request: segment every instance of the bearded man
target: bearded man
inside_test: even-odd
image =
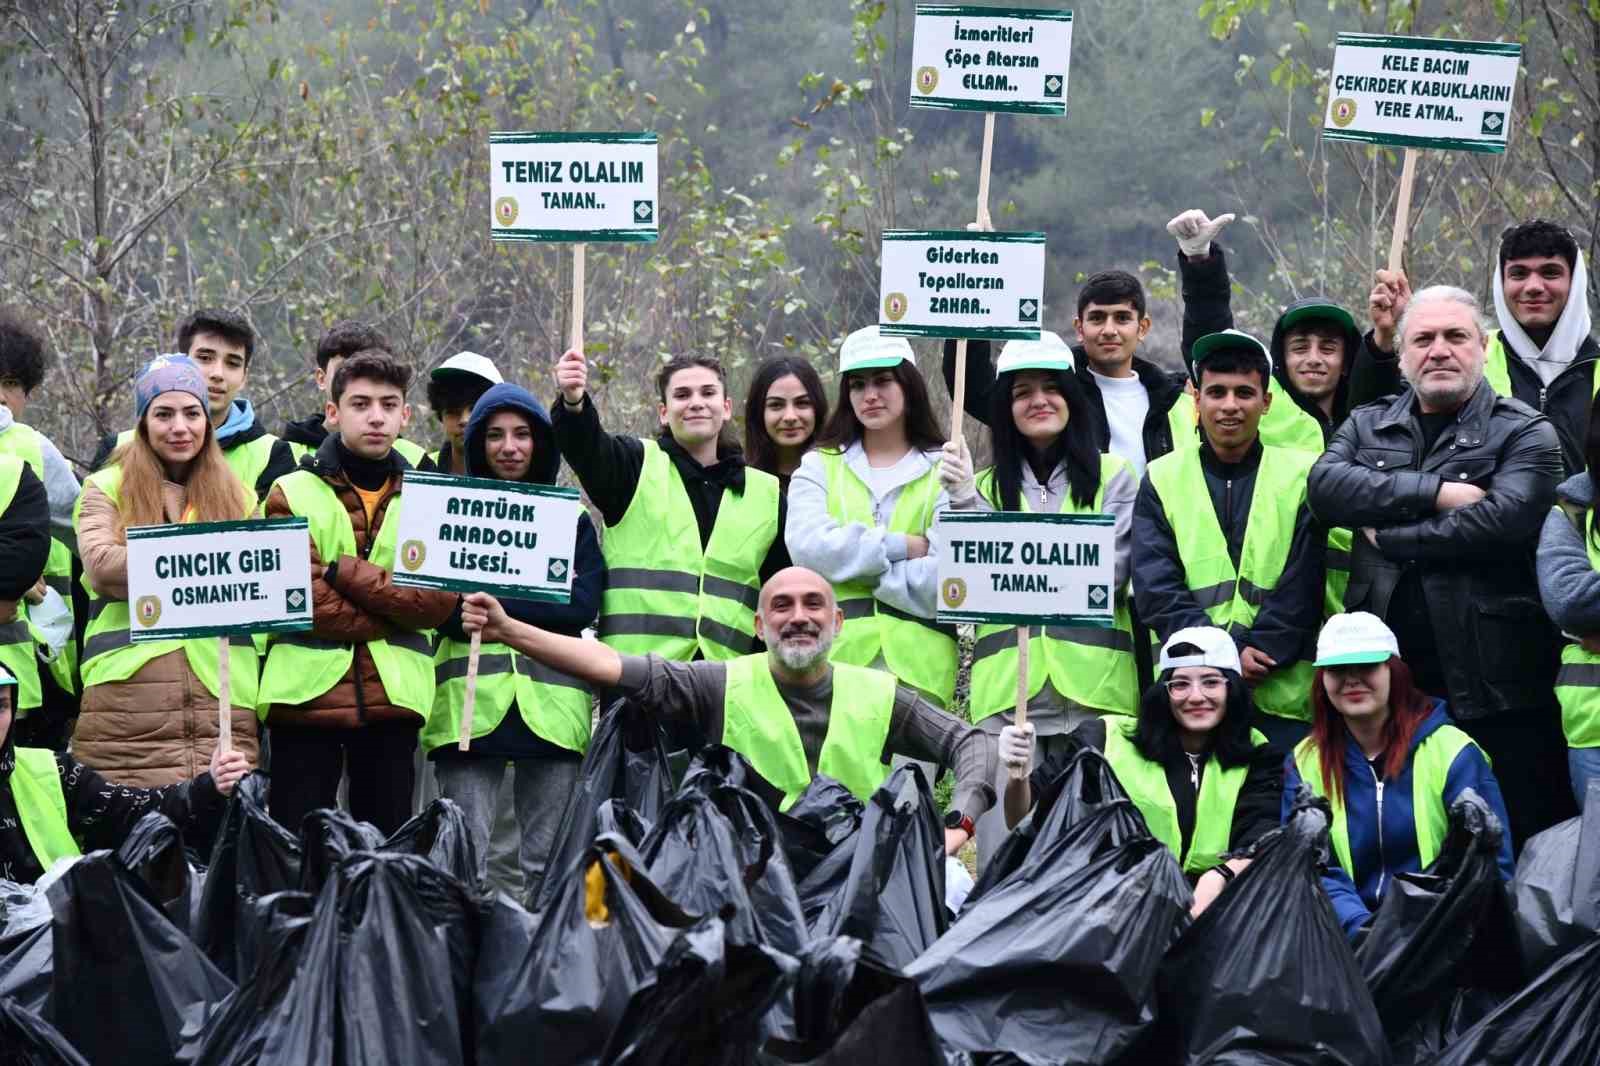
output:
[[[891,755],[901,755],[951,769],[957,782],[946,819],[945,848],[952,855],[972,836],[973,822],[994,804],[995,753],[984,733],[938,708],[885,672],[828,662],[828,652],[844,620],[830,584],[813,570],[792,566],[773,575],[761,589],[755,621],[755,634],[768,644],[768,651],[723,661],[672,661],[657,655],[626,656],[599,642],[553,634],[510,618],[493,597],[481,592],[463,598],[462,625],[467,632],[482,631],[484,641],[503,643],[548,666],[600,686],[611,686],[661,720],[682,720],[696,725],[710,743],[720,743],[742,754],[770,789],[766,797],[782,810],[794,802],[818,773],[834,778],[865,802],[889,774]]]

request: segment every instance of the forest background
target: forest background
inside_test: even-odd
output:
[[[611,427],[647,433],[655,423],[652,373],[672,353],[714,352],[731,370],[735,398],[762,357],[786,350],[812,358],[830,385],[838,340],[876,317],[879,236],[885,227],[960,227],[974,217],[982,121],[973,115],[908,108],[913,0],[744,0],[714,4],[652,0],[0,0],[0,304],[19,306],[48,333],[53,365],[27,416],[74,460],[87,460],[100,433],[131,422],[130,375],[149,356],[172,348],[175,323],[198,305],[241,309],[261,333],[248,391],[269,430],[316,407],[311,352],[323,327],[347,316],[374,321],[420,372],[465,348],[483,353],[546,400],[568,324],[572,261],[565,245],[494,244],[488,239],[487,138],[491,130],[657,130],[661,137],[661,241],[589,248],[585,349],[598,368],[591,385]],[[1509,149],[1504,155],[1422,153],[1405,264],[1415,284],[1448,280],[1488,297],[1497,237],[1506,224],[1537,214],[1570,225],[1591,260],[1600,232],[1600,5],[1580,0],[1316,0],[1083,0],[1075,10],[1067,117],[998,117],[991,202],[996,227],[1048,232],[1045,325],[1069,338],[1077,285],[1086,274],[1112,265],[1138,271],[1149,286],[1156,329],[1144,350],[1172,365],[1177,347],[1176,251],[1163,223],[1189,206],[1240,216],[1225,233],[1240,326],[1266,337],[1279,306],[1303,295],[1328,294],[1365,316],[1366,292],[1387,251],[1399,166],[1398,152],[1324,142],[1319,135],[1335,35],[1345,29],[1523,42],[1524,56]],[[935,344],[917,347],[937,400],[946,402]],[[437,439],[417,386],[411,437]]]

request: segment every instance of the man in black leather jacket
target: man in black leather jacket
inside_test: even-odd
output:
[[[1518,400],[1499,397],[1484,381],[1485,331],[1476,300],[1462,289],[1436,285],[1414,294],[1400,324],[1400,364],[1410,389],[1353,411],[1309,475],[1308,502],[1321,522],[1357,529],[1345,609],[1370,611],[1389,623],[1420,688],[1447,701],[1457,722],[1489,753],[1506,799],[1515,844],[1572,813],[1571,797],[1559,786],[1565,748],[1552,690],[1559,644],[1540,602],[1532,555],[1563,471],[1560,442],[1548,420]]]

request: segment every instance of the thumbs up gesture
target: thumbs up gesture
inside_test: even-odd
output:
[[[1221,230],[1235,219],[1235,213],[1226,213],[1212,219],[1201,209],[1189,209],[1177,215],[1167,223],[1167,230],[1177,241],[1181,252],[1188,258],[1204,258],[1209,255],[1212,241]]]

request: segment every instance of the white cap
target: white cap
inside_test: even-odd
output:
[[[843,374],[851,371],[895,366],[903,361],[914,361],[913,353],[908,341],[901,337],[881,337],[877,324],[856,330],[848,335],[841,346],[839,372]]]
[[[996,375],[1023,369],[1068,370],[1073,369],[1073,358],[1070,346],[1055,332],[1043,331],[1037,340],[1009,340],[1002,349],[996,365]]]
[[[492,385],[504,382],[500,372],[488,358],[470,351],[462,351],[448,358],[432,371],[430,376],[435,379],[454,374],[465,374],[488,380]]]
[[[1319,634],[1314,665],[1318,667],[1357,664],[1372,664],[1384,662],[1399,655],[1397,638],[1391,629],[1375,615],[1365,611],[1336,614],[1325,623]]]
[[[1158,671],[1188,667],[1210,667],[1242,674],[1242,669],[1236,644],[1226,631],[1215,627],[1188,627],[1173,633],[1161,648]],[[1192,645],[1200,649],[1200,654],[1174,656],[1170,649],[1183,644]]]

